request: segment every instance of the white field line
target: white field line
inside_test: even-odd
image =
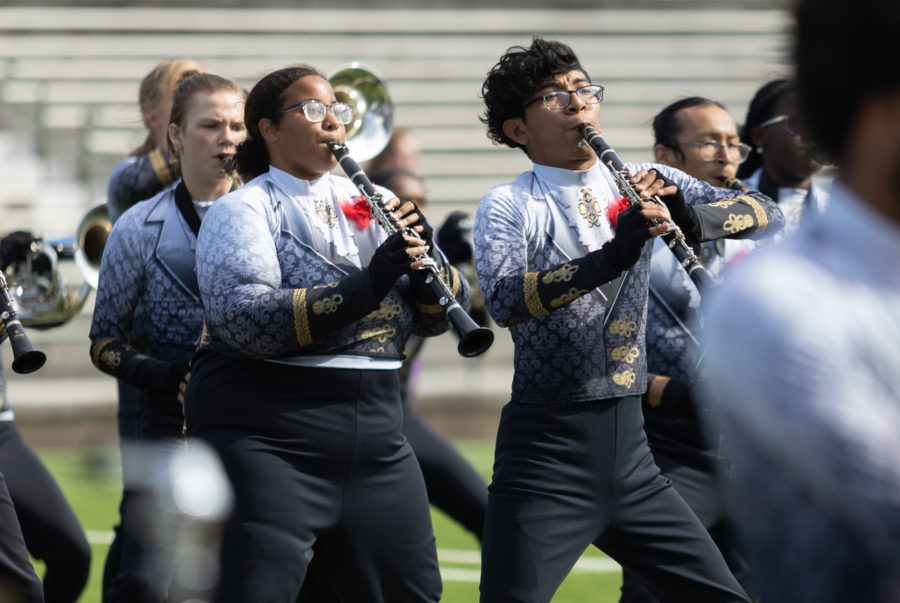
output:
[[[447,581],[477,583],[480,579],[480,551],[440,548],[437,550],[441,569],[442,578]],[[604,557],[582,557],[576,564],[573,570],[574,573],[607,573],[620,571],[620,567],[614,560]],[[90,545],[109,545],[113,538],[113,531],[87,530],[86,535]],[[463,565],[471,567],[454,567],[457,565]]]
[[[447,581],[466,582],[478,582],[480,578],[480,551],[439,548],[437,551],[440,564],[442,578]],[[617,572],[621,570],[620,565],[611,559],[604,557],[582,557],[576,564],[572,572],[581,574]],[[449,565],[463,565],[474,566],[465,568],[455,567],[446,567]]]

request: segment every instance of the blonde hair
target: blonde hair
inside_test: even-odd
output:
[[[143,78],[139,90],[138,101],[141,110],[158,108],[164,102],[172,97],[177,86],[182,80],[191,75],[205,72],[204,67],[198,62],[192,59],[182,58],[171,58],[162,61],[158,64]],[[132,151],[129,155],[136,156],[145,154],[156,148],[153,132],[149,132],[143,143]],[[149,125],[145,124],[149,130]]]

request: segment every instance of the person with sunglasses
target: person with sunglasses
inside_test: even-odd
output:
[[[765,84],[758,89],[750,103],[742,130],[741,140],[751,147],[751,152],[738,171],[738,176],[747,188],[758,190],[777,202],[786,219],[784,234],[795,231],[801,220],[824,211],[828,200],[828,192],[813,184],[812,177],[822,169],[821,158],[805,132],[800,110],[796,82],[789,79],[776,79]]]
[[[294,602],[303,584],[314,550],[326,560],[315,575],[344,602],[433,602],[440,599],[442,587],[425,485],[413,451],[403,434],[398,372],[409,335],[434,336],[447,331],[449,322],[419,270],[429,253],[462,305],[468,304],[469,287],[432,247],[432,229],[412,202],[401,203],[388,189],[377,187],[400,230],[390,235],[373,219],[353,182],[330,174],[336,163],[331,144],[342,143],[354,109],[338,101],[328,80],[307,64],[272,71],[254,85],[244,106],[248,139],[237,148],[236,163],[246,185],[216,202],[205,218],[198,237],[196,267],[209,337],[194,358],[184,401],[188,435],[208,442],[218,451],[235,490],[235,509],[223,536],[221,579],[215,602]]]
[[[661,194],[670,209],[646,201],[613,214],[620,196],[610,172],[583,141],[581,125],[599,126],[604,87],[593,83],[570,47],[560,42],[535,38],[529,48],[511,47],[488,74],[482,88],[488,135],[494,142],[525,151],[534,167],[511,182],[493,187],[480,202],[476,215],[474,237],[478,280],[486,306],[498,327],[509,327],[516,351],[511,400],[501,411],[482,547],[481,602],[512,601],[546,603],[588,546],[595,545],[635,573],[651,593],[667,601],[749,601],[703,526],[655,465],[642,428],[641,397],[647,386],[645,335],[651,245],[648,240],[667,231],[670,214],[683,231],[700,240],[730,235],[758,237],[779,226],[782,218],[775,205],[758,193],[740,194],[704,183],[666,165],[633,165],[632,183],[640,194]]]

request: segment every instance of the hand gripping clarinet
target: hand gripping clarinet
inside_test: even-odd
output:
[[[609,168],[615,178],[617,186],[620,192],[632,206],[643,201],[649,201],[665,207],[665,203],[657,196],[643,199],[630,182],[631,172],[623,163],[612,148],[592,126],[586,124],[579,127],[585,141],[594,150],[601,162]],[[687,272],[701,293],[716,284],[716,280],[703,265],[685,239],[683,232],[673,221],[668,220],[669,230],[664,234],[660,236],[674,254],[681,265]],[[656,225],[663,221],[652,219],[651,224]]]
[[[458,351],[460,355],[467,357],[476,356],[486,351],[492,344],[494,337],[493,332],[488,328],[479,326],[465,311],[459,304],[441,276],[434,259],[424,254],[411,259],[426,261],[423,269],[426,273],[425,281],[429,286],[447,315],[459,338]],[[419,236],[411,227],[401,228],[390,218],[389,213],[384,207],[382,198],[359,165],[350,155],[346,145],[339,143],[331,143],[331,149],[344,171],[359,190],[369,206],[372,215],[390,235],[400,230],[413,237]]]
[[[14,358],[11,366],[14,371],[21,374],[34,372],[43,366],[46,360],[46,355],[34,348],[17,316],[16,310],[9,294],[7,282],[2,272],[0,272],[0,321],[5,327],[13,350]]]

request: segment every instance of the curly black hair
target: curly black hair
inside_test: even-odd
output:
[[[302,64],[288,67],[269,73],[253,86],[246,100],[244,115],[247,137],[237,148],[234,162],[238,172],[245,182],[268,171],[269,167],[269,154],[264,140],[259,129],[259,121],[263,118],[267,118],[277,126],[281,119],[281,111],[284,101],[284,92],[291,84],[305,76],[312,75],[324,78],[322,74],[309,65]]]
[[[503,131],[503,124],[506,120],[518,117],[524,117],[524,104],[550,77],[576,70],[584,71],[577,57],[570,47],[563,43],[535,37],[530,47],[514,46],[509,48],[488,73],[482,87],[482,97],[486,105],[485,115],[479,119],[487,126],[487,136],[496,144],[504,144],[513,148],[524,148],[505,135]]]

